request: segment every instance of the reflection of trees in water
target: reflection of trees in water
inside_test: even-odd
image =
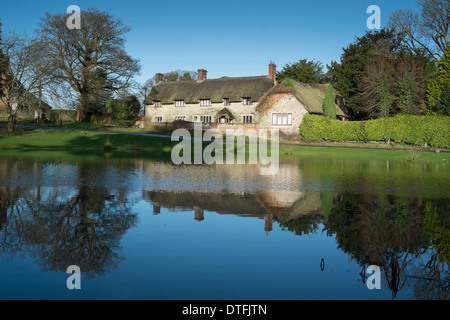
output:
[[[428,262],[421,269],[425,279],[440,279],[437,281],[417,281],[415,285],[415,290],[416,298],[429,299],[450,299],[450,276],[448,268],[450,260],[450,215],[448,211],[449,205],[448,201],[441,199],[427,201],[424,212],[425,214],[424,222],[427,226],[432,245],[435,250]]]
[[[392,195],[370,195],[344,194],[341,202],[333,210],[325,224],[325,229],[329,235],[334,234],[339,248],[346,252],[362,266],[364,271],[367,265],[378,265],[385,273],[386,284],[392,292],[394,298],[403,285],[415,285],[415,294],[424,298],[432,291],[434,296],[442,298],[448,298],[448,258],[446,251],[439,248],[439,244],[448,250],[448,235],[445,243],[436,242],[430,234],[430,216],[426,209],[429,204],[424,205],[424,200],[416,197],[396,197]],[[434,229],[438,231],[440,241],[442,241],[442,234],[449,234],[449,225],[442,224],[442,220],[433,219],[436,225]],[[417,286],[419,278],[427,286],[421,295]],[[425,265],[421,264],[420,257],[432,254],[431,258]],[[441,261],[440,270],[445,272],[436,272],[437,269],[432,260]],[[447,199],[440,204],[442,208],[448,208],[449,203]],[[429,250],[432,244],[433,249]],[[422,294],[427,291],[427,295]]]
[[[35,258],[45,271],[65,271],[70,264],[78,265],[83,273],[83,277],[88,278],[100,276],[117,267],[118,263],[123,259],[120,255],[120,240],[123,234],[131,227],[135,225],[137,218],[135,214],[131,212],[130,204],[127,200],[126,190],[118,189],[112,196],[109,190],[103,187],[95,187],[83,185],[77,189],[59,188],[45,188],[44,192],[41,187],[30,187],[24,188],[7,186],[0,189],[0,212],[7,215],[7,220],[0,231],[0,245],[2,252],[14,256],[22,252],[29,252],[31,256]],[[79,174],[83,177],[84,169],[80,167]]]
[[[274,216],[274,221],[278,222],[282,230],[286,230],[294,233],[300,236],[309,234],[314,233],[319,230],[320,226],[324,219],[322,215],[307,215],[294,219],[290,219],[288,214],[281,217]]]

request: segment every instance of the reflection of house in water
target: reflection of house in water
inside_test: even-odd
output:
[[[289,219],[312,214],[322,214],[320,192],[314,191],[304,191],[301,187],[301,172],[296,164],[284,164],[280,166],[279,174],[272,176],[261,176],[259,165],[236,165],[188,166],[176,166],[171,164],[142,161],[137,164],[148,178],[148,186],[144,192],[144,197],[155,204],[163,208],[194,211],[194,220],[201,221],[205,219],[204,211],[210,211],[222,214],[232,214],[240,216],[255,217],[265,220],[264,229],[268,234],[273,228],[272,223],[273,217],[284,218],[289,214]]]

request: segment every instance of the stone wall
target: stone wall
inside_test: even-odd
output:
[[[176,120],[176,117],[184,116],[186,121],[194,122],[194,116],[197,116],[198,121],[200,121],[200,116],[212,116],[212,122],[214,122],[214,118],[220,110],[227,108],[235,117],[234,123],[242,123],[244,116],[252,115],[255,123],[255,110],[257,106],[256,102],[250,105],[244,105],[240,102],[235,102],[226,107],[223,103],[214,103],[210,106],[200,106],[200,104],[188,104],[184,107],[175,107],[174,104],[164,105],[161,107],[156,107],[153,105],[146,105],[145,115],[153,123],[155,117],[162,117],[162,122],[172,122]]]
[[[260,111],[259,117],[259,121],[260,129],[264,129],[268,130],[277,129],[286,134],[298,134],[299,128],[305,114],[308,113],[306,109],[303,104],[298,101],[293,94],[287,94],[282,93],[278,94],[274,94],[270,96],[270,107],[266,110]],[[292,114],[292,125],[272,125],[272,117],[273,113],[288,114]]]

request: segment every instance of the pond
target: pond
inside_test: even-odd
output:
[[[296,158],[281,160],[279,174],[272,176],[262,176],[258,165],[195,165],[177,166],[167,162],[138,157],[117,159],[112,156],[65,156],[52,152],[38,155],[0,155],[0,299],[228,299],[232,300],[387,299],[449,299],[450,221],[450,169],[444,164],[411,163],[406,161]],[[79,266],[81,290],[68,290],[68,269],[72,265]],[[373,272],[368,266],[377,266],[381,272]]]

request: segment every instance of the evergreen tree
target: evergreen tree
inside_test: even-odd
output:
[[[323,71],[322,62],[310,61],[306,59],[302,59],[295,63],[290,64],[286,64],[280,72],[277,72],[277,81],[282,82],[285,78],[290,79],[305,83],[313,83],[318,84],[325,83],[326,77]]]
[[[435,109],[438,114],[446,116],[450,116],[450,83],[448,83],[446,87],[443,91],[439,101],[436,105]]]
[[[444,91],[450,83],[450,48],[447,48],[442,58],[438,62],[436,78],[429,84],[428,89],[428,98],[429,106],[431,111],[437,111],[436,108],[437,104],[439,103]]]
[[[401,44],[401,39],[395,33],[388,29],[383,29],[379,31],[367,32],[364,36],[356,38],[355,42],[344,48],[339,62],[333,61],[328,68],[328,76],[332,84],[344,97],[346,102],[346,106],[350,119],[355,120],[360,120],[367,117],[365,110],[365,104],[361,97],[360,82],[365,79],[363,74],[368,64],[375,61],[380,57],[390,60],[405,49]]]
[[[337,113],[337,107],[335,101],[334,91],[332,85],[328,85],[326,91],[324,99],[323,106],[324,115],[329,118],[336,119]]]

